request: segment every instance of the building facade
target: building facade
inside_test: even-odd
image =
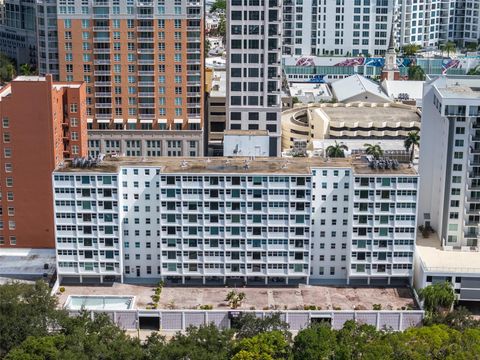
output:
[[[42,75],[51,74],[54,80],[59,80],[59,60],[58,41],[57,18],[57,0],[36,0],[36,17],[37,39],[37,44],[38,58],[37,63],[38,69],[38,73]]]
[[[480,300],[480,269],[478,265],[479,251],[478,245],[480,217],[480,199],[479,195],[480,175],[480,144],[479,140],[480,116],[480,77],[470,76],[448,76],[427,81],[424,91],[422,114],[422,146],[420,150],[420,173],[419,224],[428,229],[433,229],[434,233],[428,232],[416,242],[421,245],[416,261],[416,286],[421,287],[440,281],[448,280],[452,283],[460,300]]]
[[[1,10],[0,12],[3,17],[0,27],[0,53],[16,61],[17,70],[21,64],[28,64],[35,68],[37,64],[37,49],[36,32],[35,9],[35,1],[31,0],[5,0],[0,3]]]
[[[267,130],[270,135],[270,156],[278,156],[280,152],[280,138],[281,86],[282,72],[281,65],[282,43],[282,5],[280,1],[274,0],[269,1],[251,0],[232,0],[227,2],[227,52],[228,56],[227,63],[227,107],[227,130]]]
[[[365,162],[355,163],[347,159],[327,162],[320,159],[273,159],[221,158],[174,161],[169,159],[126,159],[108,160],[92,169],[70,167],[58,168],[53,175],[55,202],[58,274],[63,282],[164,280],[213,284],[239,278],[248,283],[295,283],[302,282],[367,284],[408,283],[413,273],[412,269],[416,220],[417,175],[414,170],[404,167],[386,170],[374,170]]]
[[[198,156],[203,154],[204,80],[203,54],[204,50],[203,2],[182,0],[171,2],[160,0],[135,1],[125,0],[117,2],[101,1],[80,2],[71,0],[56,4],[56,32],[47,33],[55,24],[49,20],[49,4],[46,0],[43,4],[43,22],[47,28],[43,30],[42,45],[42,72],[51,69],[58,60],[58,78],[63,81],[84,81],[86,85],[86,103],[91,153],[114,151],[136,155],[158,154],[168,156]],[[56,39],[59,59],[52,55],[54,48],[48,49]]]
[[[354,0],[340,0],[336,1],[322,0],[286,0],[283,4],[284,19],[283,24],[284,33],[283,38],[283,53],[287,55],[335,55],[356,56],[360,54],[374,56],[383,56],[388,46],[390,31],[397,12],[396,0],[380,0],[376,1]]]
[[[85,89],[83,83],[53,83],[51,76],[45,77],[19,77],[0,90],[1,145],[2,167],[0,174],[2,193],[0,200],[0,248],[8,247],[15,248],[55,248],[53,197],[51,186],[51,172],[67,158],[86,155],[87,145],[85,102]]]

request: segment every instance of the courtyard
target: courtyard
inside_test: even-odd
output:
[[[245,299],[238,309],[265,310],[303,310],[305,306],[314,306],[319,310],[372,310],[375,303],[378,310],[378,303],[382,310],[417,309],[411,290],[405,287],[350,287],[332,286],[300,285],[296,287],[202,287],[167,286],[162,288],[158,305],[158,309],[198,309],[202,306],[208,306],[214,309],[229,309],[229,305],[225,299],[229,291],[233,290],[245,293]],[[135,302],[134,307],[138,309],[146,309],[152,302],[151,296],[155,294],[155,288],[151,286],[115,283],[113,285],[83,286],[64,286],[62,293],[58,291],[59,306],[64,306],[69,296],[107,295],[112,296],[135,296]]]

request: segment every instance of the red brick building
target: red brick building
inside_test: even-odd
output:
[[[64,83],[52,81],[52,76],[41,77],[35,76],[18,77],[0,90],[0,248],[55,248],[55,237],[53,213],[52,172],[65,158],[87,155],[87,139],[85,97],[85,85],[81,82]]]

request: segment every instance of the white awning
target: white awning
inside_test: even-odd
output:
[[[141,118],[140,123],[153,123],[153,119],[142,119]]]
[[[127,119],[127,123],[137,123],[137,119],[135,119],[129,118],[131,119]]]
[[[179,123],[183,123],[183,119],[174,119],[174,123],[176,124]]]
[[[117,119],[114,119],[114,123],[123,123],[123,119],[119,118],[115,118]]]
[[[167,119],[163,119],[165,118],[161,119],[157,119],[157,123],[162,124],[166,124],[167,123]]]
[[[93,118],[87,118],[87,123],[93,123]]]
[[[201,119],[199,118],[189,118],[188,121],[188,123],[192,124],[196,123],[197,124],[201,123]]]
[[[109,119],[96,119],[97,123],[110,123],[111,120]]]

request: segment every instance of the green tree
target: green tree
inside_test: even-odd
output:
[[[442,53],[447,52],[447,56],[450,57],[450,53],[455,53],[456,51],[456,44],[453,42],[449,41],[440,45],[440,51],[441,49]]]
[[[382,333],[377,331],[372,325],[360,324],[353,321],[347,321],[344,325],[342,329],[337,332],[337,347],[335,359],[359,359],[366,350],[365,349],[367,345],[380,341]]]
[[[477,51],[478,47],[478,43],[476,42],[470,42],[466,44],[466,47],[467,51],[472,52]]]
[[[205,53],[205,56],[208,56],[208,54],[211,48],[211,43],[209,39],[207,37],[205,40],[205,51],[204,49]]]
[[[39,281],[34,284],[12,283],[0,286],[0,357],[8,352],[11,348],[16,346],[23,342],[28,336],[47,336],[50,329],[59,327],[59,321],[66,315],[62,312],[57,310],[57,303],[55,298],[50,295],[50,290],[47,284],[43,281]]]
[[[22,64],[20,67],[20,74],[24,76],[28,76],[36,74],[33,68],[30,64]]]
[[[404,56],[414,56],[421,48],[421,46],[414,44],[407,44],[402,48],[402,52]]]
[[[404,146],[407,152],[410,151],[410,162],[413,162],[414,158],[415,147],[419,147],[420,143],[420,139],[419,132],[417,131],[412,131],[407,134],[407,138],[404,141]]]
[[[366,143],[364,145],[366,153],[367,154],[372,156],[376,159],[378,159],[383,156],[383,150],[379,144],[374,144],[374,145]]]
[[[450,310],[455,301],[455,296],[451,282],[442,282],[426,286],[418,291],[418,295],[420,299],[424,302],[424,307],[427,312],[433,313],[437,313],[441,312],[445,310]]]
[[[260,333],[271,331],[279,331],[284,334],[285,338],[289,339],[292,335],[288,332],[289,327],[288,323],[284,322],[281,318],[279,313],[274,313],[269,316],[265,316],[264,318],[260,318],[251,313],[243,313],[236,319],[232,325],[234,327],[236,334],[236,338],[239,339],[249,338],[254,336]]]
[[[62,350],[62,354],[61,359],[79,359],[126,360],[131,360],[142,359],[143,355],[143,350],[139,340],[129,336],[115,324],[111,320],[106,313],[95,314],[93,321],[89,312],[84,312],[78,316],[65,319],[62,324],[62,329],[61,333],[65,335],[65,346]]]
[[[215,1],[210,8],[210,13],[214,13],[215,11],[220,10],[226,11],[226,0],[215,0]]]
[[[147,339],[145,345],[146,359],[151,360],[188,359],[197,360],[222,360],[227,359],[232,346],[233,336],[233,331],[229,329],[227,330],[220,330],[213,324],[197,327],[189,327],[184,334],[179,332],[167,343],[164,338],[154,334]]]
[[[39,337],[29,336],[21,345],[13,349],[7,355],[4,359],[7,360],[33,360],[56,359],[61,359],[62,350],[65,346],[65,337],[62,335],[53,335],[45,336]]]
[[[348,149],[347,145],[342,144],[338,144],[336,140],[335,143],[336,144],[332,145],[331,145],[326,148],[326,154],[328,157],[335,158],[343,158],[345,157],[345,153]]]
[[[438,324],[442,324],[446,325],[451,328],[461,331],[471,328],[480,328],[480,320],[475,319],[472,315],[469,310],[462,306],[456,308],[450,312],[446,313],[438,313],[432,314],[424,320],[424,325],[428,326]]]
[[[332,330],[330,326],[322,324],[314,325],[300,331],[294,339],[293,350],[293,356],[294,360],[326,359],[333,359],[335,355],[337,346],[336,339],[336,335],[334,330]]]
[[[216,34],[222,38],[223,43],[225,43],[226,37],[226,20],[225,15],[221,14],[219,17],[219,21],[218,26],[216,30]]]
[[[237,292],[236,290],[232,290],[227,293],[225,300],[226,301],[227,301],[229,305],[232,309],[235,309],[239,307],[246,296],[244,292]]]
[[[232,360],[277,360],[288,359],[290,358],[291,350],[288,342],[280,331],[272,331],[268,332],[264,332],[252,337],[243,339],[234,345]]]
[[[12,80],[15,76],[15,68],[14,64],[12,60],[6,56],[2,54],[0,54],[0,85],[2,85]]]
[[[418,65],[410,65],[408,68],[408,80],[415,81],[424,81],[426,77],[425,73],[423,69],[423,68]]]
[[[480,66],[477,66],[472,68],[467,72],[467,75],[480,75]]]

